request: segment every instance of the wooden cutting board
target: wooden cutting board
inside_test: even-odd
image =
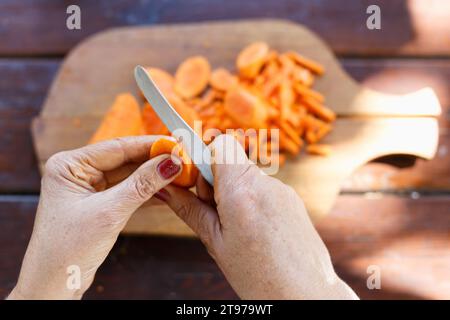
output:
[[[337,195],[341,184],[355,169],[374,158],[391,154],[408,154],[427,159],[433,157],[438,143],[438,126],[435,117],[440,114],[440,105],[432,90],[427,88],[407,95],[399,96],[380,93],[360,86],[344,72],[330,50],[314,33],[299,25],[281,20],[247,20],[238,22],[209,22],[205,23],[119,28],[97,34],[84,41],[71,51],[62,65],[51,87],[40,115],[33,120],[32,129],[35,148],[41,169],[46,160],[55,152],[84,146],[117,94],[126,91],[138,94],[132,71],[137,64],[158,67],[174,72],[178,64],[188,56],[200,54],[206,56],[214,67],[222,66],[233,70],[236,55],[245,45],[258,40],[266,41],[269,45],[279,51],[295,50],[322,63],[326,69],[326,74],[316,82],[315,88],[326,95],[326,104],[338,113],[335,129],[323,141],[332,145],[333,152],[329,157],[322,157],[303,154],[287,163],[276,176],[297,190],[314,220],[323,216],[330,210]],[[152,200],[137,211],[126,227],[125,232],[179,235],[192,235],[191,230],[165,206]]]

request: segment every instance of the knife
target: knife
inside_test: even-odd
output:
[[[177,140],[181,142],[184,149],[207,182],[213,187],[213,176],[211,168],[211,154],[209,149],[195,132],[182,118],[170,104],[160,91],[153,81],[150,76],[142,66],[136,66],[135,71],[135,79],[139,87],[157,115]]]

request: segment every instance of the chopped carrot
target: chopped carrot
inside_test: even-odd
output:
[[[304,97],[310,97],[316,100],[317,102],[322,103],[325,101],[324,96],[320,93],[314,90],[313,90],[306,86],[301,83],[295,83],[294,86],[294,88],[298,93],[299,94]]]
[[[194,128],[194,124],[195,120],[199,120],[200,118],[195,110],[187,105],[182,99],[176,96],[172,96],[172,97],[168,99],[170,103],[173,107],[178,113],[186,122],[187,124],[193,128]]]
[[[247,90],[242,88],[236,88],[236,89],[229,91],[226,96],[224,102],[225,112],[235,121],[239,124],[247,128],[265,128],[268,114],[266,108],[260,98]]]
[[[222,91],[226,91],[231,89],[238,84],[238,79],[234,76],[227,70],[223,68],[219,68],[217,69],[216,69],[211,73],[210,84],[213,88]]]
[[[145,132],[145,134],[150,135],[166,135],[170,132],[162,122],[151,106],[147,101],[144,105],[142,112],[142,119]]]
[[[174,77],[164,70],[159,68],[147,67],[146,70],[159,89],[163,95],[167,98],[175,94],[174,89],[174,84],[175,82]]]
[[[249,45],[242,50],[239,54],[236,61],[236,65],[239,72],[242,77],[252,79],[256,77],[264,63],[269,53],[269,46],[264,42],[256,42]]]
[[[330,154],[331,152],[331,148],[329,145],[321,144],[311,144],[306,147],[306,151],[311,154],[315,155],[326,156]]]
[[[313,113],[325,120],[331,122],[335,120],[336,116],[336,114],[330,109],[322,105],[314,99],[309,97],[304,97],[303,101],[309,110],[310,109],[312,113]]]
[[[181,62],[174,76],[161,69],[152,67],[147,69],[150,75],[167,99],[186,122],[198,132],[201,128],[204,134],[202,138],[212,140],[217,133],[230,133],[227,129],[242,130],[242,136],[236,135],[248,154],[256,159],[259,164],[266,164],[267,156],[262,156],[260,150],[271,147],[270,153],[278,152],[281,158],[275,160],[269,158],[268,162],[284,163],[287,154],[294,156],[300,152],[304,144],[310,145],[311,153],[324,153],[321,143],[323,138],[333,129],[333,122],[336,118],[334,111],[324,105],[325,96],[313,88],[316,76],[324,73],[324,66],[293,51],[280,53],[270,48],[266,42],[254,42],[243,48],[236,58],[237,72],[231,72],[224,68],[217,68],[212,71],[208,60],[201,56],[193,56]],[[141,125],[135,115],[139,113],[139,106],[134,102],[118,98],[110,113],[105,118],[92,141],[126,135],[147,134],[168,134],[168,131],[149,104],[145,103],[142,112]],[[266,136],[256,130],[265,128],[269,129],[268,138],[273,134],[270,129],[279,129],[279,139],[277,144],[260,140]],[[256,140],[248,138],[248,129],[255,129]],[[202,120],[198,125],[195,120]]]
[[[301,65],[319,75],[323,74],[325,70],[323,66],[320,64],[297,53],[298,52],[295,52],[291,51],[285,54],[288,56],[300,65]]]
[[[211,70],[209,62],[204,57],[200,56],[195,56],[187,59],[182,63],[181,63],[176,72],[175,77],[175,90],[181,97],[186,98],[190,98],[194,97],[198,95],[205,89],[208,84],[210,77]]]
[[[182,171],[180,175],[172,182],[175,185],[182,187],[191,187],[195,184],[198,174],[198,170],[192,162],[187,154],[183,150],[181,145],[174,141],[170,140],[166,138],[161,138],[154,142],[153,143],[150,149],[150,158],[153,158],[162,154],[172,154],[179,157],[182,161]]]
[[[94,134],[90,139],[89,144],[120,137],[141,135],[144,131],[141,115],[141,111],[138,103],[133,95],[129,93],[124,93],[117,96],[114,101],[113,104],[108,111]]]

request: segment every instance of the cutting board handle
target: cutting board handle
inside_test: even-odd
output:
[[[408,94],[402,95],[387,94],[379,92],[366,88],[362,88],[354,98],[351,107],[354,115],[357,114],[385,116],[439,116],[441,113],[441,107],[437,97],[433,90],[429,86]]]

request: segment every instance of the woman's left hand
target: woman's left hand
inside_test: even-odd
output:
[[[148,160],[148,153],[152,144],[159,136],[142,136],[117,139],[88,146],[75,150],[58,153],[48,160],[42,182],[41,195],[32,236],[25,256],[17,285],[7,298],[46,299],[73,299],[80,298],[92,283],[95,273],[112,248],[119,234],[134,211],[161,189],[168,185],[181,171],[180,159],[165,154]]]

